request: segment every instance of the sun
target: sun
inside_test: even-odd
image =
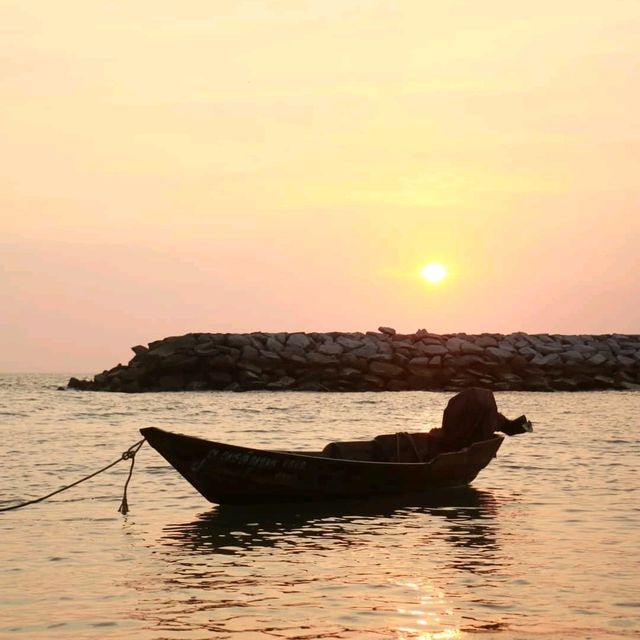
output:
[[[439,283],[447,277],[447,270],[445,266],[440,263],[432,262],[421,268],[421,276],[428,282],[434,284]]]

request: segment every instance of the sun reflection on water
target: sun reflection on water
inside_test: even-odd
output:
[[[396,628],[398,640],[453,640],[463,637],[463,632],[452,618],[454,617],[454,611],[444,591],[430,582],[424,581],[410,581],[395,581],[396,585],[417,592],[417,598],[419,606],[415,608],[397,607],[396,610],[399,615],[413,618],[413,624],[404,624]]]
[[[398,628],[398,640],[455,640],[463,637],[461,630],[456,628],[446,628],[440,631],[430,632],[421,631],[410,628]]]

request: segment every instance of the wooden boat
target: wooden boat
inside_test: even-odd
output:
[[[140,429],[143,436],[191,485],[209,501],[220,504],[258,504],[319,501],[389,496],[420,496],[434,490],[468,485],[495,456],[504,439],[500,436],[478,442],[458,451],[440,454],[428,462],[379,462],[330,458],[318,452],[296,452],[263,450],[221,443],[169,432],[153,427]]]

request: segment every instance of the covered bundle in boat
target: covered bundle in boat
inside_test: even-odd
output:
[[[330,442],[322,451],[323,456],[335,459],[386,462],[428,462],[443,453],[458,451],[475,443],[494,438],[497,431],[511,436],[532,431],[531,422],[523,415],[511,421],[498,411],[495,397],[489,389],[471,388],[463,391],[450,399],[443,415],[442,426],[429,431],[412,433],[402,432],[380,435],[369,441]]]

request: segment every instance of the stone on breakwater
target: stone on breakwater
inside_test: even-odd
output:
[[[68,386],[73,389],[130,392],[189,390],[290,390],[345,391],[455,390],[467,386],[479,386],[496,390],[570,391],[600,389],[640,390],[640,336],[618,334],[573,336],[541,334],[434,334],[422,329],[413,334],[398,334],[392,327],[380,326],[378,332],[279,333],[223,334],[202,333],[174,336],[133,347],[134,356],[130,362],[100,373],[91,380],[70,379]]]

